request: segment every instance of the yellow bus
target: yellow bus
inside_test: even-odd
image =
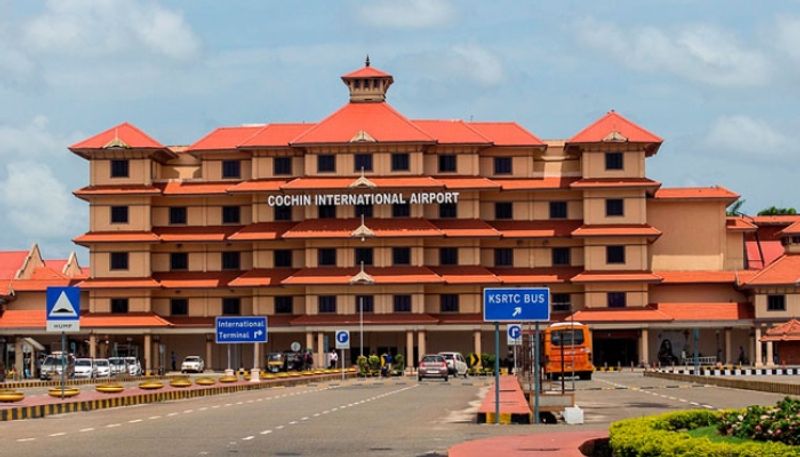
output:
[[[582,380],[590,380],[594,369],[592,362],[592,343],[591,334],[588,326],[577,322],[563,322],[550,325],[545,331],[544,343],[545,373],[549,378],[554,379],[559,376],[575,374]]]

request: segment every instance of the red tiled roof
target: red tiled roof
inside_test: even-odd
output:
[[[635,124],[614,111],[610,111],[602,117],[578,133],[566,142],[568,144],[577,144],[613,142],[646,143],[656,145],[652,149],[651,153],[655,153],[659,145],[664,141],[659,137]]]
[[[649,272],[623,271],[585,271],[571,278],[571,282],[576,283],[614,282],[651,282],[655,283],[660,282],[661,278]]]
[[[229,287],[257,287],[280,286],[282,281],[289,277],[298,271],[297,269],[287,268],[273,268],[269,269],[255,269],[244,273],[227,283]]]
[[[434,139],[416,126],[385,102],[376,103],[348,103],[331,115],[295,138],[291,143],[296,145],[340,143],[349,143],[362,131],[378,142],[423,142],[432,143]]]
[[[574,313],[570,319],[584,323],[606,323],[629,322],[641,322],[672,321],[671,317],[658,310],[650,307],[628,308],[585,308]]]
[[[153,273],[153,279],[159,283],[162,288],[177,289],[202,288],[222,288],[227,287],[229,283],[243,273],[239,271],[213,271],[207,272],[185,271],[183,272],[167,272]]]
[[[47,279],[22,279],[12,280],[9,287],[15,291],[13,292],[44,292],[49,287],[64,287],[76,284],[80,279],[67,278],[67,277],[62,276],[60,277],[54,277]]]
[[[766,216],[752,216],[752,222],[759,226],[766,225],[789,225],[795,222],[800,221],[800,215],[770,215]]]
[[[488,284],[499,283],[500,281],[494,274],[485,267],[477,266],[440,266],[436,267],[431,267],[431,270],[438,275],[441,276],[446,284]]]
[[[510,178],[505,179],[499,178],[492,179],[494,182],[500,185],[502,190],[506,191],[521,190],[519,191],[530,190],[545,190],[568,189],[571,183],[580,179],[576,177],[545,177],[543,178],[532,178],[528,179]]]
[[[737,271],[713,271],[700,270],[696,271],[654,271],[653,274],[662,278],[662,284],[687,284],[710,283],[728,283],[735,284],[737,277]]]
[[[151,232],[131,232],[117,231],[115,232],[88,232],[73,239],[75,243],[84,245],[91,243],[119,243],[140,242],[144,243],[149,242],[159,242],[158,236]]]
[[[435,226],[447,237],[497,237],[501,235],[496,229],[481,219],[435,219],[430,221]]]
[[[573,182],[570,184],[570,188],[583,189],[624,188],[657,188],[661,186],[661,183],[647,178],[584,178]]]
[[[784,254],[784,248],[779,240],[746,240],[745,246],[749,269],[762,269],[766,266],[771,264]]]
[[[487,145],[492,142],[461,120],[412,120],[411,122],[426,132],[440,144],[476,144]]]
[[[153,231],[159,238],[162,242],[206,242],[223,241],[227,239],[232,235],[242,230],[244,226],[160,226],[158,227],[153,227]]]
[[[22,266],[30,251],[0,251],[0,279],[13,279],[17,272]]]
[[[258,241],[273,240],[282,238],[286,231],[292,228],[296,224],[293,222],[285,222],[280,221],[276,222],[269,222],[257,223],[248,225],[229,235],[225,238],[232,241]]]
[[[780,234],[785,236],[788,235],[800,235],[800,219],[796,222],[784,229],[779,232]]]
[[[656,309],[676,321],[735,321],[745,319],[753,319],[754,315],[751,306],[746,303],[724,302],[708,302],[686,303],[657,303],[654,305]]]
[[[783,255],[758,273],[745,283],[746,286],[791,285],[796,286],[800,285],[800,255]]]
[[[103,186],[88,186],[77,190],[73,192],[74,195],[81,198],[99,195],[121,195],[128,196],[151,195],[161,195],[161,189],[148,185],[105,185]]]
[[[91,289],[106,289],[129,288],[158,288],[159,286],[158,282],[151,278],[89,278],[77,284],[80,288]]]
[[[365,66],[346,74],[342,75],[342,79],[367,78],[392,78],[392,75],[373,67],[369,66]]]
[[[261,130],[265,127],[263,124],[256,126],[221,127],[212,131],[190,146],[187,151],[191,152],[200,151],[223,150],[232,150]]]
[[[717,199],[734,201],[738,199],[739,195],[721,186],[715,186],[713,187],[693,187],[671,188],[661,188],[655,192],[654,198],[661,200],[681,200],[710,199],[715,200]]]
[[[345,190],[350,189],[350,185],[356,181],[359,177],[334,177],[328,178],[308,177],[306,178],[297,178],[281,186],[283,190],[319,190],[336,189]],[[428,176],[410,176],[406,177],[366,177],[375,184],[376,188],[387,189],[422,188],[442,188],[444,184]]]
[[[9,329],[38,328],[44,328],[46,324],[45,317],[45,309],[27,310],[8,309],[0,313],[0,328]]]
[[[435,324],[439,321],[428,314],[412,313],[399,313],[383,314],[363,313],[364,324],[371,325],[427,324]],[[315,314],[313,315],[302,315],[292,320],[290,324],[294,326],[307,325],[358,325],[360,321],[360,314],[345,315],[339,314]]]
[[[757,230],[757,226],[743,217],[726,217],[726,229],[730,231],[737,231],[748,232]]]
[[[580,226],[581,220],[536,220],[532,221],[514,220],[496,220],[488,222],[505,238],[541,238],[564,237],[570,237],[572,232]]]
[[[498,267],[489,270],[505,284],[526,284],[533,285],[538,284],[565,283],[571,278],[582,271],[582,267],[528,268]]]
[[[130,123],[125,122],[118,125],[89,138],[74,144],[69,147],[70,150],[102,149],[107,147],[117,140],[131,148],[140,149],[163,149],[164,146]]]
[[[500,189],[501,185],[485,177],[446,177],[440,176],[433,178],[447,189],[453,190],[472,189]]]
[[[264,127],[249,138],[239,144],[239,148],[274,147],[288,147],[290,142],[295,138],[316,124],[304,123],[287,123],[285,124],[270,124]]]
[[[361,225],[361,220],[354,218],[347,219],[308,219],[299,223],[284,233],[282,237],[288,239],[331,238],[353,238],[352,232]],[[408,237],[431,236],[442,236],[441,232],[432,224],[425,219],[415,218],[401,218],[393,219],[367,218],[365,222],[366,227],[370,229],[376,237]]]
[[[649,225],[619,224],[611,225],[584,225],[571,232],[571,235],[575,237],[592,237],[615,236],[641,236],[656,237],[662,235],[661,231]]]
[[[226,194],[228,188],[234,184],[230,182],[216,182],[194,181],[171,181],[164,183],[157,184],[162,190],[163,195],[213,195]]]
[[[800,341],[800,322],[796,319],[792,319],[787,322],[773,327],[767,330],[763,337],[762,335],[761,341]]]
[[[470,122],[465,124],[476,131],[482,136],[488,139],[497,146],[547,147],[538,137],[514,122]]]
[[[365,267],[366,273],[373,277],[374,284],[406,284],[443,283],[442,279],[428,268],[424,267]],[[352,277],[359,273],[359,269],[354,267],[350,268],[331,267],[304,268],[282,282],[285,285],[318,285],[322,284],[339,285],[349,284]]]
[[[263,192],[275,192],[280,190],[287,181],[278,179],[264,179],[262,180],[257,180],[243,181],[227,188],[227,192],[232,193]]]

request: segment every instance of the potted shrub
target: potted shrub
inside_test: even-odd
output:
[[[370,376],[378,376],[380,372],[381,365],[380,364],[380,357],[374,354],[371,354],[368,359],[368,363],[370,372]]]
[[[366,377],[368,374],[368,362],[367,357],[361,355],[357,358],[358,374],[358,375],[362,377]]]
[[[393,376],[403,376],[405,373],[405,362],[403,354],[398,353],[394,358],[393,368],[392,373]]]

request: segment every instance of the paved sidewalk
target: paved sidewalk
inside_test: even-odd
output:
[[[544,456],[575,457],[584,457],[579,448],[582,444],[590,440],[608,437],[607,431],[595,430],[589,431],[538,433],[523,435],[502,436],[466,442],[452,447],[448,450],[448,457],[483,457],[493,455],[507,457],[523,456],[528,457]]]

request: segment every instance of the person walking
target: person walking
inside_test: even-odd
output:
[[[334,370],[337,366],[338,362],[338,355],[335,349],[332,349],[330,354],[329,355],[329,368]]]

